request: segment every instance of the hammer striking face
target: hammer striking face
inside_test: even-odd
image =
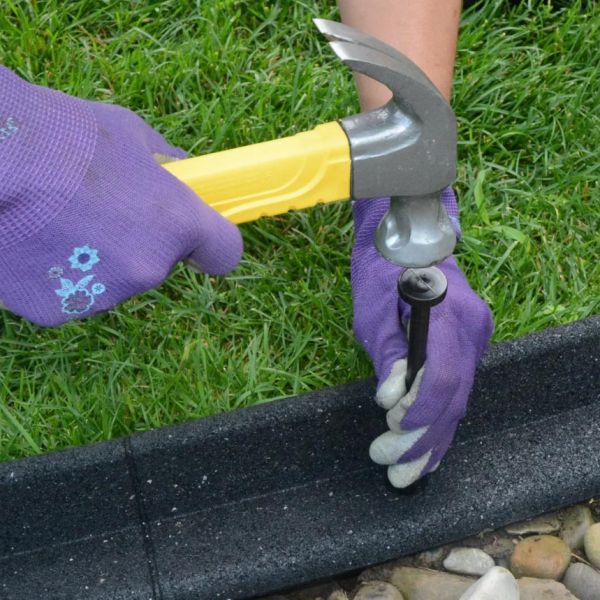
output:
[[[454,181],[456,158],[456,125],[454,115],[448,103],[422,71],[401,53],[372,37],[339,23],[316,18],[315,24],[328,39],[336,55],[353,70],[369,76],[386,85],[393,93],[392,99],[381,108],[318,126],[311,131],[281,139],[166,164],[165,168],[191,187],[208,203],[233,221],[238,223],[331,201],[391,196],[391,206],[375,236],[376,247],[385,258],[399,265],[410,267],[424,267],[441,261],[453,251],[455,235],[440,199],[442,190]]]

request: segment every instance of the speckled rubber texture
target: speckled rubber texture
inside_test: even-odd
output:
[[[78,599],[210,600],[247,598],[394,558],[592,497],[600,492],[600,316],[492,347],[480,366],[469,409],[452,447],[440,469],[408,491],[394,490],[386,481],[385,470],[369,462],[368,445],[385,427],[384,412],[373,403],[374,381],[360,382],[111,442],[0,465],[0,599],[7,600],[42,598]]]

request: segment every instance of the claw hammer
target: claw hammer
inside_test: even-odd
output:
[[[407,390],[424,362],[430,307],[441,301],[447,292],[443,272],[433,266],[452,254],[456,241],[455,233],[441,201],[441,193],[456,177],[456,119],[449,104],[420,68],[398,51],[373,37],[337,22],[315,18],[315,25],[327,39],[334,52],[345,65],[386,85],[394,95],[385,105],[374,110],[341,119],[289,137],[168,163],[163,166],[190,187],[210,205],[233,222],[239,223],[333,201],[391,196],[390,207],[376,230],[374,244],[386,260],[406,268],[398,283],[400,296],[411,305]]]

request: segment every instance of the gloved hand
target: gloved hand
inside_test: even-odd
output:
[[[453,257],[449,257],[438,266],[448,278],[448,292],[444,301],[431,309],[426,361],[407,395],[405,381],[408,347],[405,328],[410,316],[410,306],[400,299],[397,290],[397,280],[403,269],[388,262],[379,255],[373,243],[375,229],[389,206],[389,199],[359,201],[354,203],[355,242],[352,254],[352,281],[355,335],[372,359],[378,380],[376,400],[387,412],[388,431],[377,438],[370,447],[370,456],[377,464],[388,465],[388,478],[394,487],[405,488],[424,475],[436,469],[451,443],[460,420],[465,414],[467,400],[473,383],[475,370],[493,331],[492,317],[488,307],[472,290]],[[459,236],[458,213],[453,192],[449,189],[443,193],[443,201]]]
[[[243,249],[239,229],[199,199],[193,192],[159,165],[154,158],[182,158],[186,154],[169,144],[140,118],[122,107],[81,100],[49,89],[29,84],[4,67],[0,66],[0,301],[10,310],[40,325],[55,326],[75,318],[83,318],[109,309],[125,299],[159,285],[178,261],[186,259],[197,268],[211,274],[225,274],[238,263]]]

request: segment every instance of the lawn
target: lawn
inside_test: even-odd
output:
[[[352,227],[349,205],[341,203],[243,225],[246,251],[241,266],[228,278],[210,278],[179,267],[161,287],[129,301],[111,313],[46,331],[7,313],[0,313],[2,336],[0,360],[0,460],[21,457],[141,431],[333,385],[371,375],[371,363],[353,340],[349,269]],[[600,304],[600,190],[598,182],[600,167],[600,7],[593,2],[557,8],[546,2],[523,2],[511,9],[505,2],[489,1],[484,8],[464,13],[457,66],[454,105],[459,122],[459,190],[464,235],[458,250],[459,260],[474,288],[490,303],[496,320],[495,342],[596,314]],[[31,81],[73,94],[132,107],[173,142],[196,155],[288,135],[359,110],[350,72],[341,66],[310,21],[315,16],[337,18],[334,4],[285,0],[255,3],[229,0],[207,2],[178,0],[124,2],[91,0],[30,2],[5,0],[0,17],[0,61]]]

